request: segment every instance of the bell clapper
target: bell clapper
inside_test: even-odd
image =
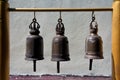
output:
[[[60,73],[60,63],[61,62],[57,61],[57,73]]]
[[[33,60],[33,71],[36,72],[36,60]]]
[[[93,59],[90,59],[89,70],[92,70],[92,65]]]

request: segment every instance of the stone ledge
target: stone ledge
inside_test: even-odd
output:
[[[79,76],[69,75],[64,76],[60,75],[40,75],[42,76],[36,75],[10,75],[10,80],[111,80],[113,79],[109,76],[82,76],[84,77]]]

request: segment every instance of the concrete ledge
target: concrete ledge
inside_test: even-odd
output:
[[[40,75],[42,76],[36,75],[10,75],[10,80],[112,80],[110,76],[86,76],[80,77],[82,76],[67,75],[66,76],[64,75],[65,76],[59,75]]]

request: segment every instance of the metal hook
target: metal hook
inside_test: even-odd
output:
[[[98,25],[96,20],[95,22],[95,14],[93,10],[92,12],[92,16],[91,14],[92,20],[90,24],[90,29],[94,29],[93,28],[97,30],[98,29]]]
[[[58,20],[59,23],[62,23],[62,21],[61,10],[59,14],[60,16]]]
[[[93,10],[92,12],[92,22],[96,21],[95,20],[95,14]]]
[[[60,18],[62,18],[61,14],[61,10],[60,13]]]
[[[32,21],[29,26],[29,29],[39,30],[40,26],[38,22],[37,21],[35,11],[34,12],[34,17]]]
[[[34,18],[36,18],[36,15],[34,10]]]

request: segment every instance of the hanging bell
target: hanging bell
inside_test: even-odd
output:
[[[90,35],[86,38],[85,45],[85,54],[86,52],[85,58],[90,59],[89,70],[92,70],[92,65],[93,59],[103,59],[103,49],[102,45],[103,41],[102,43],[102,38],[97,34],[98,30],[98,26],[96,21],[93,20],[90,24]],[[95,23],[95,25],[93,28],[93,23]]]
[[[90,27],[90,35],[86,38],[85,45],[85,51],[86,53],[85,58],[92,59],[103,59],[103,52],[102,41],[101,37],[97,34],[98,30],[98,26],[96,22],[95,21],[95,26],[94,28],[91,22]]]
[[[50,60],[55,61],[69,61],[70,60],[69,55],[69,46],[67,37],[64,36],[64,32],[65,30],[63,22],[62,24],[62,20],[60,17],[58,20],[58,24],[56,26],[56,35],[53,39],[52,44],[52,59]]]
[[[26,52],[25,57],[26,55],[25,60],[32,61],[33,61],[34,65],[34,71],[37,71],[35,70],[36,62],[37,60],[41,60],[44,59],[43,56],[43,38],[39,35],[40,31],[39,30],[40,26],[37,21],[36,18],[34,18],[32,23],[31,23],[29,27],[30,29],[30,35],[27,37],[26,42]]]

